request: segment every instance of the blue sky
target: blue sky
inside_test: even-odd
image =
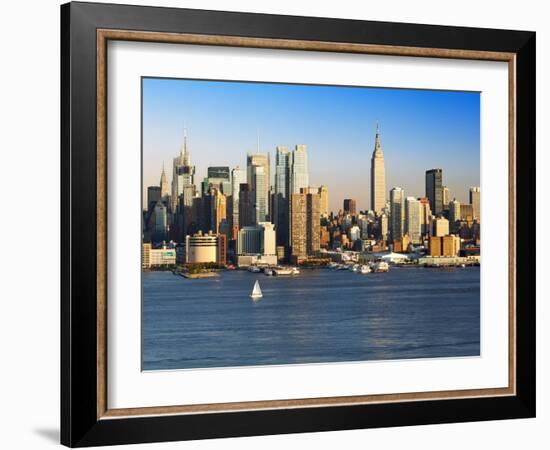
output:
[[[308,144],[310,185],[328,185],[330,210],[341,209],[343,198],[356,198],[359,210],[370,208],[370,160],[374,145],[376,122],[380,122],[381,142],[385,158],[387,190],[395,186],[403,187],[407,196],[424,196],[425,171],[432,168],[443,168],[443,182],[451,189],[451,196],[467,203],[469,186],[479,186],[480,172],[480,93],[376,88],[214,81],[144,78],[143,83],[143,187],[158,184],[163,160],[171,180],[172,158],[179,154],[183,139],[184,125],[187,130],[191,160],[196,166],[198,182],[204,177],[208,166],[246,166],[246,152],[256,151],[258,131],[260,138],[260,151],[271,153],[272,175],[274,171],[276,145],[285,145],[291,149],[297,144]]]

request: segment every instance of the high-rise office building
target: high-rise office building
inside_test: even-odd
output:
[[[472,206],[473,212],[473,218],[480,222],[480,187],[470,187],[469,192],[469,201]]]
[[[418,244],[421,242],[422,226],[422,206],[421,202],[414,197],[407,197],[405,201],[405,230],[409,237],[411,244]]]
[[[432,236],[441,237],[448,235],[449,235],[449,221],[446,219],[442,217],[437,217],[432,219]]]
[[[209,190],[210,201],[210,221],[213,234],[220,234],[220,226],[222,221],[226,220],[226,196],[222,193],[220,189],[213,187]]]
[[[254,197],[254,208],[255,212],[254,219],[255,224],[266,221],[268,216],[269,192],[265,188],[268,181],[265,171],[265,167],[260,165],[254,165],[250,168],[252,173],[251,180],[251,185]]]
[[[461,218],[461,206],[460,202],[455,199],[453,199],[453,200],[449,202],[449,221],[452,223],[459,221]]]
[[[171,210],[175,213],[177,206],[178,200],[183,191],[183,186],[188,185],[194,185],[195,183],[194,179],[195,171],[195,167],[191,165],[188,146],[187,133],[184,129],[184,142],[179,156],[175,157],[173,161],[172,194],[171,199]]]
[[[257,153],[248,153],[247,158],[247,182],[256,193],[259,212],[260,210],[263,217],[259,216],[256,222],[263,222],[269,219],[269,203],[270,175],[270,158],[269,153],[259,153],[259,145]],[[256,181],[257,181],[263,185],[256,187]],[[260,167],[264,170],[258,170],[254,167]]]
[[[291,193],[299,194],[302,188],[307,188],[309,184],[308,154],[306,145],[300,144],[302,145],[296,145],[295,149],[292,155],[291,178]]]
[[[317,189],[309,188],[302,188],[300,193],[291,195],[291,231],[290,235],[291,247],[291,255],[297,262],[317,253],[320,249],[320,196]]]
[[[223,194],[227,196],[232,195],[232,191],[231,176],[230,168],[226,166],[217,166],[213,167],[208,167],[207,172],[207,177],[203,180],[202,185],[202,191],[205,195],[211,187],[219,188]]]
[[[343,204],[343,206],[344,214],[356,215],[356,200],[354,199],[344,199]]]
[[[401,240],[404,232],[404,192],[402,188],[398,187],[394,187],[390,192],[390,232],[392,241]]]
[[[378,214],[382,213],[382,209],[386,206],[386,191],[385,170],[384,157],[381,146],[380,141],[379,126],[377,125],[374,151],[373,152],[371,160],[371,209]]]
[[[160,242],[166,240],[169,230],[168,225],[168,221],[167,208],[163,203],[161,199],[159,199],[156,204],[154,210],[154,219],[155,219],[152,239],[154,243],[155,242]]]
[[[320,203],[320,213],[321,217],[323,217],[328,218],[329,214],[328,197],[328,188],[323,185],[319,187]]]
[[[432,169],[427,171],[426,172],[425,186],[426,192],[426,197],[429,199],[432,211],[436,215],[442,214],[443,210],[443,199],[442,176],[442,169]]]
[[[240,185],[246,182],[246,171],[238,166],[233,169],[231,173],[232,193],[231,202],[232,200],[232,224],[233,228],[239,227],[239,205]]]
[[[147,209],[148,211],[152,211],[155,207],[157,202],[161,199],[161,190],[160,186],[149,186],[147,189]]]
[[[250,226],[254,225],[255,221],[255,210],[254,206],[255,202],[254,192],[252,190],[251,186],[247,183],[241,183],[239,187],[239,220],[238,225],[240,229],[246,226]]]
[[[448,209],[450,200],[450,191],[448,187],[446,186],[442,186],[443,204],[443,210]]]
[[[274,224],[267,222],[262,222],[256,225],[243,227],[238,234],[237,244],[238,266],[261,263],[273,265],[277,264],[276,243],[276,236]]]
[[[277,245],[289,248],[289,203],[292,154],[287,147],[281,146],[276,147],[276,163],[275,184],[274,199],[273,203],[274,209],[272,216],[274,222],[276,226],[277,238]]]
[[[419,198],[421,206],[421,232],[424,237],[430,234],[430,225],[432,214],[429,199],[425,197]]]

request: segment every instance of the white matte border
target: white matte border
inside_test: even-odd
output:
[[[123,408],[284,399],[506,387],[508,383],[508,171],[508,65],[501,62],[332,53],[114,41],[108,41],[108,287],[107,304],[108,312],[108,408]],[[477,91],[481,91],[481,198],[483,242],[481,273],[481,357],[294,365],[142,372],[140,368],[141,354],[141,141],[141,76],[239,80]]]

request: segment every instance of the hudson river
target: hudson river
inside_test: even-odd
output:
[[[480,355],[480,267],[431,269],[417,267],[393,268],[387,273],[362,275],[348,271],[333,271],[328,269],[302,270],[299,276],[275,277],[241,271],[223,271],[217,279],[186,279],[168,272],[143,272],[143,370],[354,361],[469,356]],[[255,303],[249,297],[255,280],[259,280],[264,297]]]

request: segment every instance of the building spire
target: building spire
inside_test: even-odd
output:
[[[188,147],[187,134],[187,130],[185,126],[184,127],[184,142],[182,150],[182,164],[185,166],[189,166],[190,164],[189,152]]]
[[[382,151],[381,147],[380,138],[380,132],[379,123],[378,120],[376,126],[376,130],[375,147],[374,152],[380,152]]]

